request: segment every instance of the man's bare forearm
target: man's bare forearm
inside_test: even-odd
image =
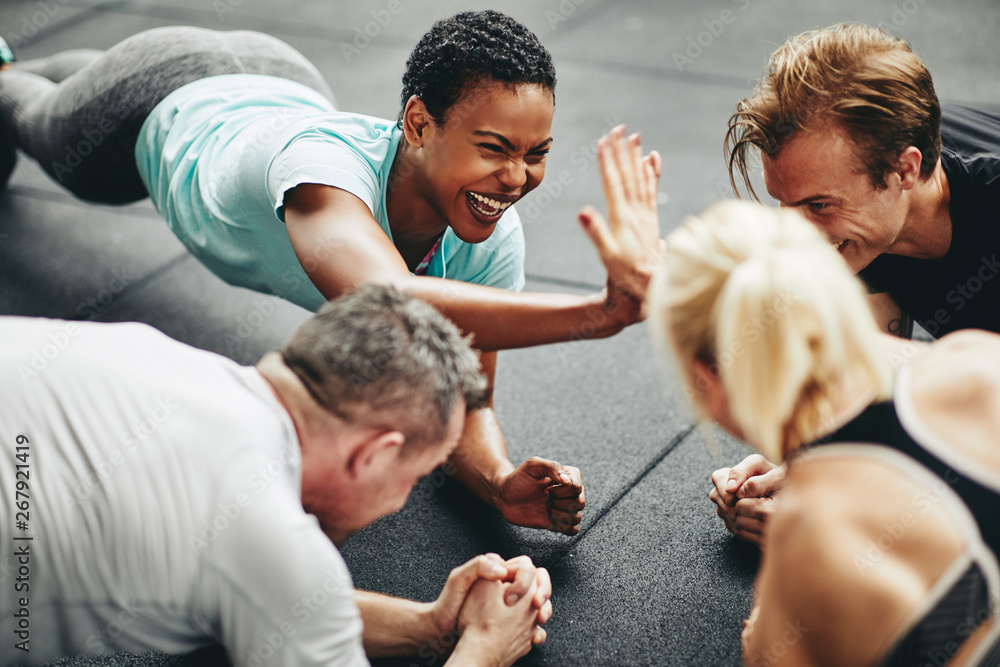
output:
[[[366,591],[357,590],[354,595],[361,613],[364,626],[362,639],[364,648],[369,658],[416,655],[425,647],[429,646],[435,641],[433,626],[429,614],[431,605]]]

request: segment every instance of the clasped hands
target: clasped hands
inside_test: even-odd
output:
[[[774,509],[774,495],[782,486],[786,473],[786,466],[773,464],[758,453],[748,457],[734,467],[717,469],[712,475],[713,486],[709,495],[710,499],[716,506],[716,512],[724,521],[727,529],[739,538],[762,547],[764,543],[764,534],[767,521]]]
[[[505,561],[496,554],[491,553],[476,557],[451,571],[439,598],[429,605],[429,618],[437,638],[453,638],[457,633],[460,638],[452,658],[459,664],[481,664],[471,660],[491,656],[492,664],[509,665],[528,653],[533,645],[544,642],[547,634],[542,627],[552,615],[551,584],[548,573],[544,568],[536,568],[528,556],[521,556]]]

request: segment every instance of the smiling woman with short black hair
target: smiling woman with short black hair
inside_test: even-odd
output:
[[[279,40],[252,31],[221,32],[189,27],[160,28],[133,36],[107,51],[74,51],[1,68],[0,79],[0,179],[10,174],[18,146],[79,198],[106,203],[128,203],[148,196],[189,251],[226,282],[282,297],[311,310],[365,283],[392,284],[432,304],[473,337],[492,389],[497,350],[570,340],[581,331],[600,339],[644,318],[644,291],[660,253],[654,196],[640,226],[619,223],[613,210],[610,230],[592,208],[579,216],[608,270],[608,288],[592,295],[518,294],[524,284],[524,240],[514,204],[543,179],[554,107],[555,71],[548,53],[526,27],[499,12],[465,12],[436,23],[414,49],[404,73],[402,107],[397,122],[337,111],[328,84],[303,56]],[[535,457],[514,468],[490,402],[470,414],[454,460],[458,479],[515,524],[576,534],[585,500],[580,470]],[[619,128],[614,144],[646,173],[654,194],[661,161],[655,152],[643,158],[637,135],[626,139]],[[69,165],[67,147],[80,147]]]

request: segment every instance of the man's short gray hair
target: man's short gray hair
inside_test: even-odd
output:
[[[443,438],[457,401],[463,397],[467,411],[482,407],[486,399],[486,381],[480,370],[478,355],[454,325],[428,304],[386,286],[367,285],[328,303],[294,332],[281,351],[284,362],[299,378],[316,401],[327,410],[347,421],[377,421],[401,430],[410,442],[428,445]]]

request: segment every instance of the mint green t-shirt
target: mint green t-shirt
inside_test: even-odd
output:
[[[282,220],[284,193],[302,183],[316,183],[340,188],[362,199],[386,235],[392,240],[385,199],[389,174],[402,133],[394,121],[337,111],[328,99],[307,86],[280,78],[253,74],[212,76],[186,85],[170,94],[154,108],[140,130],[135,150],[138,169],[154,205],[189,251],[225,282],[279,296],[308,309],[317,310],[326,300],[309,279],[294,251]],[[490,238],[479,244],[464,243],[448,227],[426,275],[520,291],[524,285],[524,235],[519,217],[512,206],[502,217]],[[336,249],[315,249],[316,260],[338,262]]]

